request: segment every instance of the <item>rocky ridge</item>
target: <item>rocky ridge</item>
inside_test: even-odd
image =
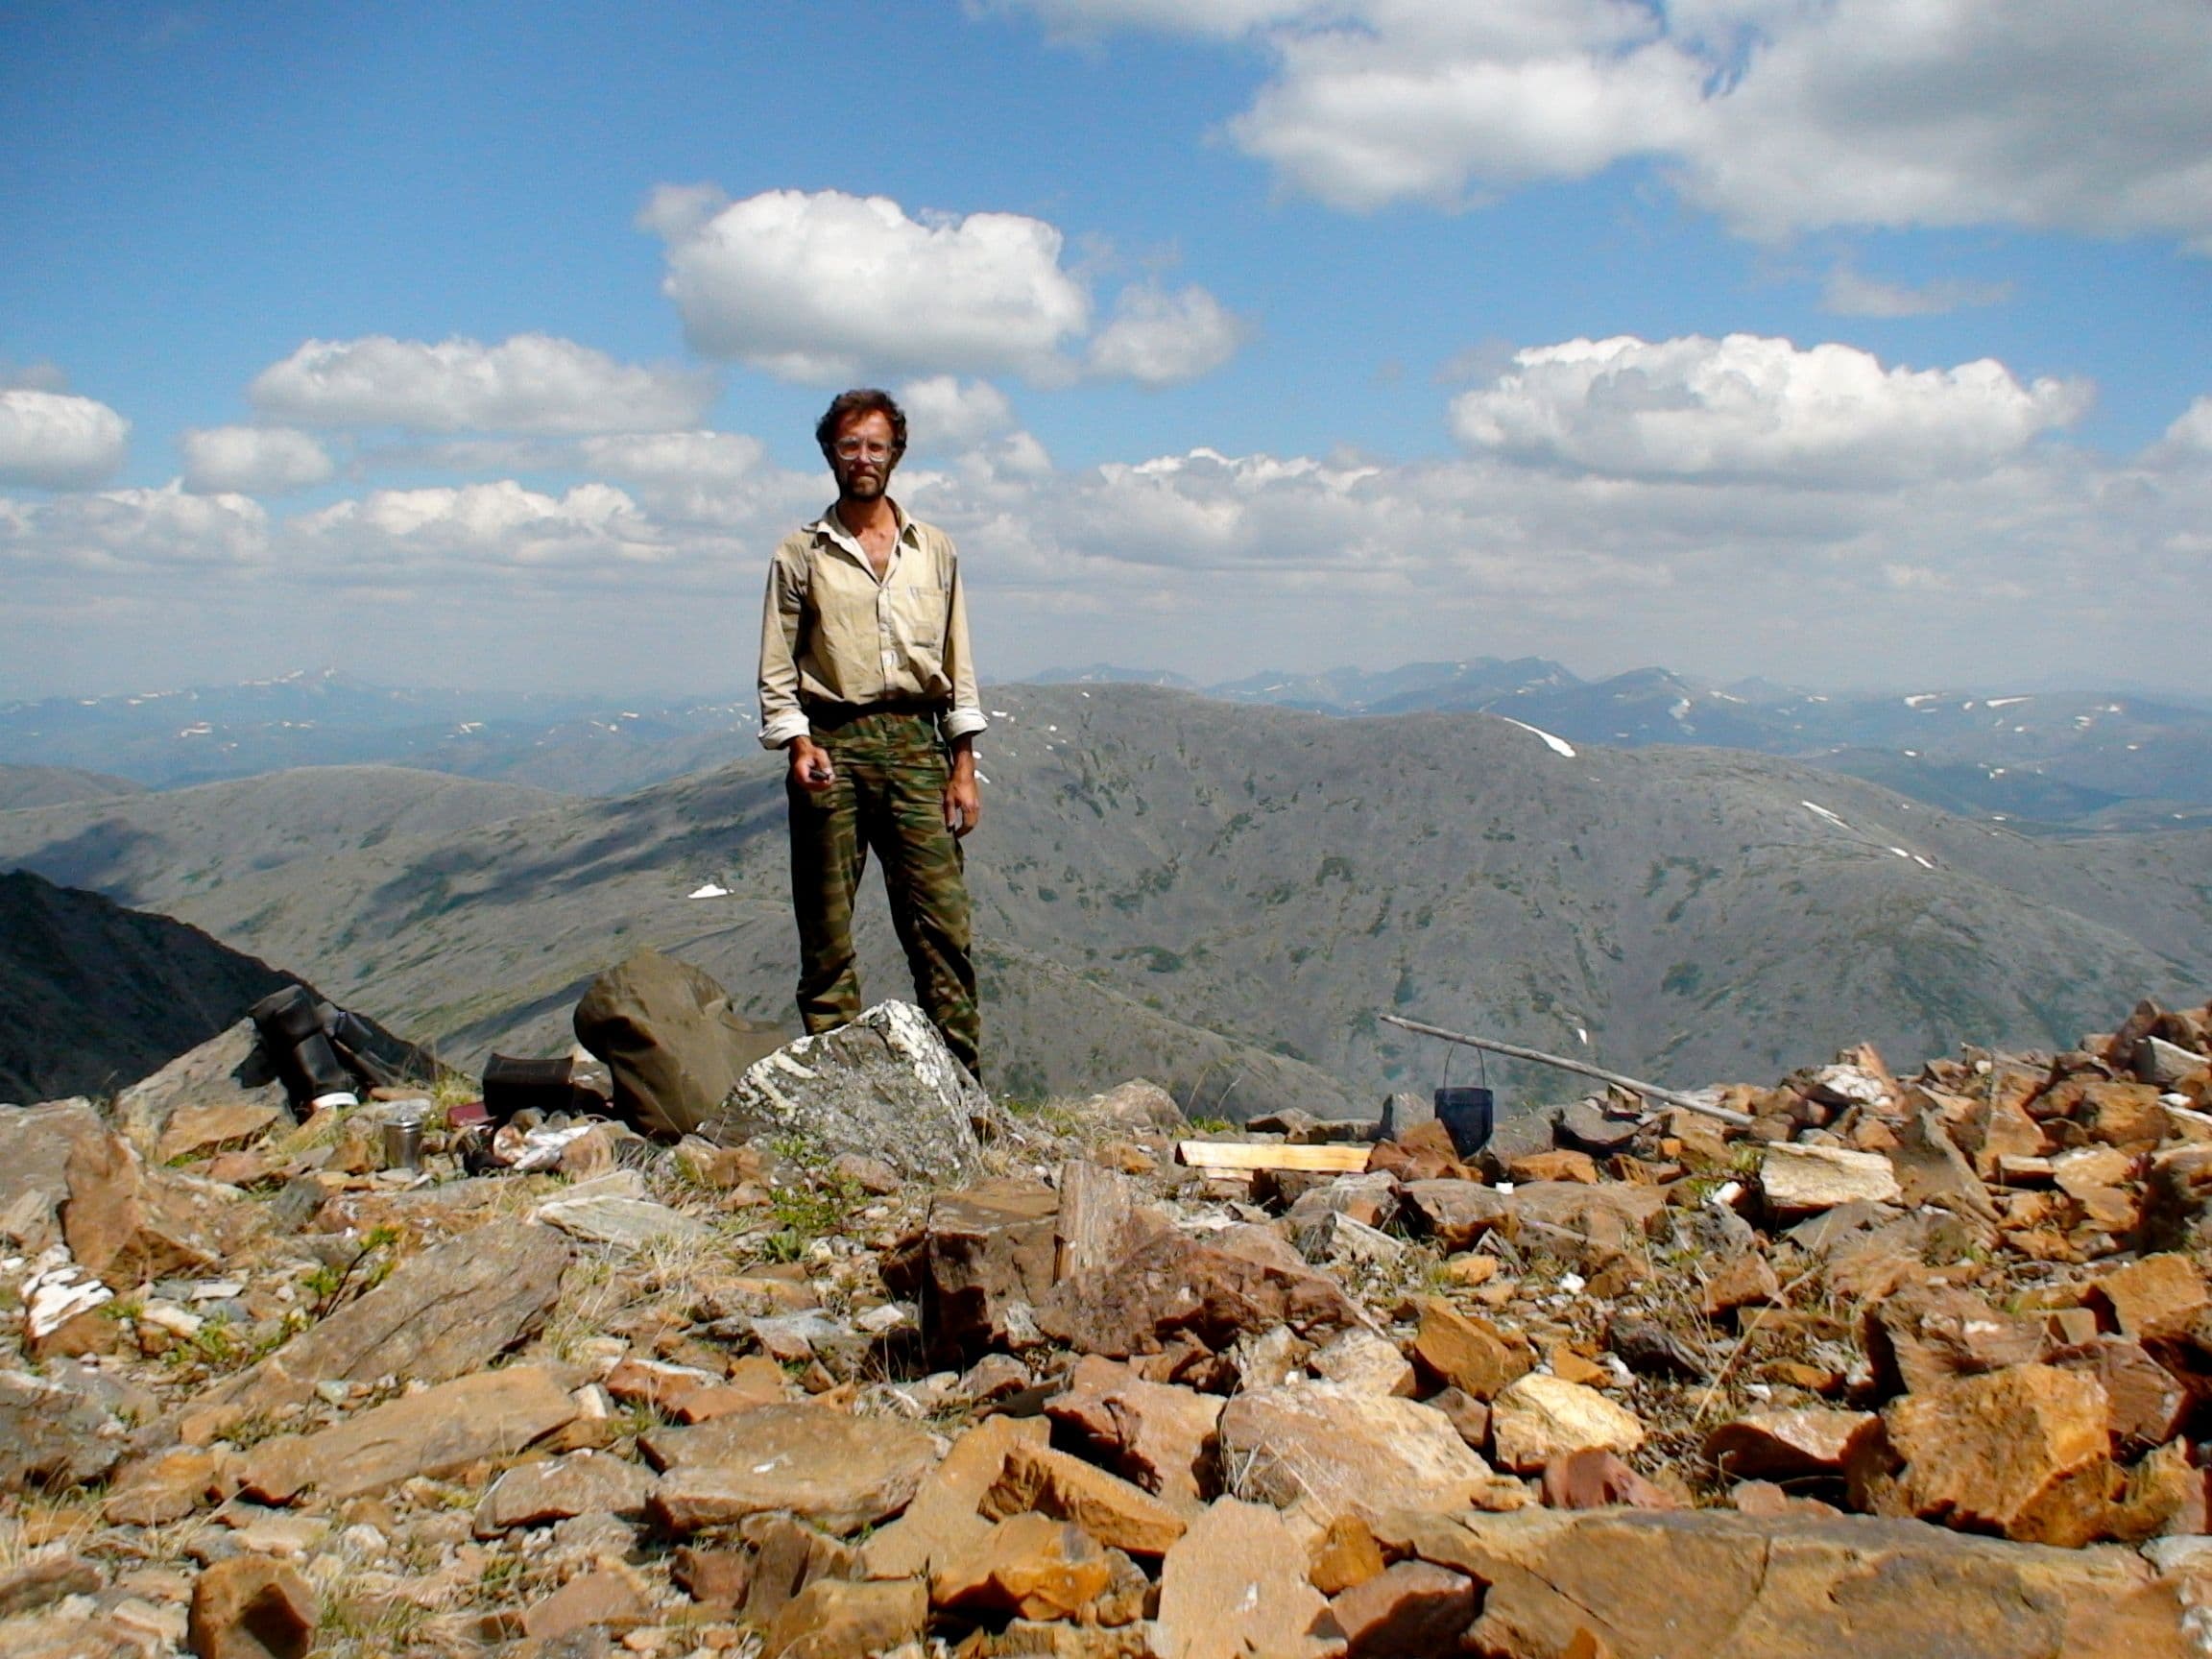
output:
[[[1234,1135],[1198,1132],[1148,1083],[1014,1116],[976,1100],[926,1148],[837,1153],[788,1126],[739,1144],[650,1145],[611,1123],[517,1120],[494,1133],[447,1090],[421,1169],[385,1168],[383,1124],[411,1090],[294,1121],[278,1089],[241,1085],[252,1029],[239,1026],[115,1097],[0,1109],[0,1231],[14,1305],[0,1379],[0,1659],[175,1654],[1378,1654],[2196,1653],[2212,1593],[2202,1444],[2212,1407],[2212,1011],[2138,1005],[2117,1028],[2058,1055],[1969,1050],[1901,1078],[1864,1046],[1767,1087],[1721,1086],[1659,1113],[1613,1096],[1514,1121],[1470,1158],[1407,1096],[1380,1126],[1283,1111]],[[800,1124],[807,1087],[851,1088],[818,1053],[776,1072]]]

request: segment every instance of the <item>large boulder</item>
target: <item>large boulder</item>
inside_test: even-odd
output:
[[[980,1086],[952,1054],[919,1007],[889,1000],[868,1009],[848,1025],[792,1042],[753,1065],[740,1075],[717,1111],[698,1126],[700,1135],[723,1144],[790,1136],[825,1162],[842,1152],[880,1159],[907,1177],[934,1182],[961,1181],[980,1172],[980,1150],[973,1121],[992,1109]]]

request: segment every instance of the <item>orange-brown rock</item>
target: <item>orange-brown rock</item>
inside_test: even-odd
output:
[[[1457,1388],[1473,1398],[1486,1402],[1533,1367],[1534,1358],[1524,1336],[1508,1334],[1486,1319],[1461,1311],[1446,1300],[1432,1297],[1422,1302],[1419,1325],[1411,1348],[1412,1357],[1443,1384]]]
[[[597,1627],[625,1631],[646,1622],[652,1606],[637,1577],[627,1571],[602,1567],[572,1577],[551,1595],[534,1604],[522,1615],[524,1634],[541,1642],[550,1642],[578,1631]]]
[[[1495,1458],[1503,1467],[1519,1473],[1535,1473],[1555,1457],[1587,1448],[1626,1454],[1642,1444],[1647,1431],[1637,1416],[1593,1389],[1544,1374],[1532,1373],[1510,1383],[1491,1404],[1491,1433]]]
[[[1186,1523],[1175,1511],[1150,1493],[1070,1455],[1020,1441],[1010,1448],[998,1479],[984,1495],[979,1509],[988,1519],[1000,1519],[1031,1510],[1076,1525],[1099,1543],[1138,1556],[1160,1556],[1185,1531]]]
[[[1771,1304],[1780,1299],[1780,1283],[1767,1258],[1754,1251],[1733,1257],[1720,1263],[1707,1278],[1700,1294],[1700,1306],[1708,1318],[1719,1319],[1746,1307]]]
[[[1188,1336],[1216,1354],[1231,1346],[1238,1335],[1285,1325],[1308,1338],[1362,1325],[1365,1318],[1334,1280],[1311,1269],[1283,1239],[1256,1228],[1243,1228],[1207,1243],[1176,1232],[1152,1238],[1104,1271],[1070,1278],[1052,1289],[1036,1308],[1040,1328],[1085,1352],[1118,1358],[1159,1352],[1177,1336]]]
[[[1124,1365],[1094,1356],[1086,1356],[1069,1375],[1069,1388],[1046,1405],[1050,1419],[1080,1433],[1107,1465],[1183,1513],[1195,1513],[1214,1479],[1214,1433],[1223,1400],[1184,1386],[1144,1382]]]
[[[1816,1407],[1756,1411],[1715,1429],[1703,1441],[1704,1455],[1725,1474],[1739,1478],[1783,1479],[1841,1473],[1861,1444],[1879,1431],[1879,1420],[1873,1413]]]
[[[2026,1547],[1914,1524],[1870,1518],[1536,1509],[1513,1514],[1419,1518],[1380,1529],[1384,1548],[1468,1573],[1487,1586],[1467,1644],[1477,1652],[1555,1659],[1572,1652],[1651,1659],[1800,1659],[1810,1653],[1849,1653],[1855,1659],[2180,1659],[2193,1652],[2178,1582],[2162,1578],[2131,1549],[2066,1551]]]
[[[1598,1166],[1588,1152],[1575,1149],[1561,1148],[1522,1154],[1506,1160],[1506,1177],[1515,1183],[1566,1182],[1594,1185],[1599,1181]]]
[[[1106,1553],[1080,1527],[1030,1511],[993,1524],[970,1548],[935,1567],[930,1575],[930,1601],[938,1609],[969,1617],[1011,1615],[1032,1620],[1076,1619],[1108,1589],[1115,1574]]]
[[[2208,1287],[2202,1271],[2187,1256],[2161,1252],[2098,1275],[2090,1286],[2091,1301],[2109,1311],[2117,1331],[2139,1341],[2184,1334],[2212,1303],[2212,1287]]]
[[[2094,1378],[2040,1364],[2024,1364],[1994,1372],[1936,1382],[1885,1407],[1881,1434],[1867,1441],[1849,1473],[1856,1505],[1880,1515],[1931,1519],[1961,1529],[1995,1532],[2016,1540],[2077,1546],[2104,1535],[2118,1483],[2109,1455],[2108,1408],[2104,1390]]]
[[[919,1580],[855,1582],[827,1579],[814,1582],[788,1603],[770,1625],[762,1650],[764,1659],[870,1659],[900,1647],[920,1636],[927,1618],[927,1592]]]
[[[1275,1659],[1318,1659],[1341,1646],[1321,1623],[1328,1603],[1305,1577],[1306,1551],[1303,1533],[1274,1508],[1223,1498],[1202,1512],[1164,1559],[1153,1649],[1163,1659],[1242,1659],[1261,1653]]]
[[[2039,1320],[2003,1313],[1972,1291],[1941,1286],[1912,1285],[1869,1307],[1864,1320],[1863,1340],[1881,1393],[1917,1392],[1951,1377],[1993,1371],[2037,1359],[2045,1344]]]
[[[1347,1392],[1334,1383],[1318,1382],[1250,1390],[1235,1396],[1223,1409],[1219,1430],[1223,1477],[1238,1495],[1264,1499],[1286,1508],[1300,1504],[1321,1524],[1346,1512],[1366,1515],[1404,1506],[1525,1503],[1530,1499],[1519,1482],[1501,1479],[1464,1441],[1444,1414],[1410,1400]]]
[[[1018,1444],[1045,1447],[1050,1428],[1044,1418],[987,1417],[959,1435],[945,1458],[925,1476],[905,1512],[872,1534],[861,1549],[869,1576],[886,1578],[927,1575],[936,1564],[972,1549],[991,1527],[979,1511],[985,1496],[998,1480],[1009,1453]]]
[[[326,1502],[377,1491],[418,1475],[434,1476],[454,1472],[486,1457],[517,1451],[574,1419],[580,1407],[547,1371],[539,1366],[517,1366],[450,1382],[418,1394],[401,1396],[308,1436],[287,1435],[261,1443],[250,1454],[240,1479],[244,1492],[262,1502],[287,1503],[311,1489]]]
[[[1355,1515],[1347,1514],[1337,1516],[1312,1543],[1309,1558],[1308,1580],[1324,1595],[1333,1597],[1382,1573],[1387,1564],[1367,1522]]]
[[[1453,1651],[1473,1619],[1479,1598],[1475,1582],[1465,1575],[1424,1561],[1404,1561],[1333,1598],[1329,1611],[1345,1639],[1348,1659],[1379,1659],[1385,1655],[1435,1654]]]
[[[1018,1305],[1025,1310],[1040,1302],[1053,1286],[1058,1250],[1058,1193],[1037,1182],[1000,1180],[933,1197],[924,1226],[897,1241],[881,1259],[880,1273],[894,1294],[917,1300],[933,1355],[949,1363],[968,1361],[1007,1340],[1007,1319]]]
[[[320,1603],[312,1588],[295,1569],[261,1555],[242,1554],[213,1564],[193,1583],[186,1638],[197,1659],[303,1659],[312,1650],[320,1619]]]

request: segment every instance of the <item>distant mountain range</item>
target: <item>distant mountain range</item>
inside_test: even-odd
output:
[[[1936,810],[1874,784],[1782,757],[1677,744],[1593,748],[1548,721],[1456,711],[1344,718],[1103,680],[992,690],[986,820],[972,847],[994,1085],[1032,1095],[1147,1072],[1201,1111],[1369,1110],[1382,1089],[1441,1081],[1447,1054],[1378,1022],[1388,1011],[1596,1060],[1665,1084],[1771,1076],[1863,1037],[1908,1064],[1970,1039],[2062,1046],[2143,996],[2200,1001],[2212,978],[2212,830],[2036,836]],[[0,862],[175,915],[314,977],[329,994],[470,1066],[491,1049],[541,1053],[565,1043],[568,1013],[589,976],[644,943],[671,950],[714,973],[748,1014],[787,1019],[794,964],[776,758],[748,748],[735,762],[613,800],[584,800],[401,768],[331,768],[0,812]],[[904,994],[903,968],[874,899],[860,929],[871,996]],[[1492,1070],[1510,1099],[1575,1093],[1555,1073]],[[1924,717],[1931,732],[1977,711],[1949,706]]]
[[[1480,659],[1389,669],[1262,674],[1200,688],[1170,673],[1102,665],[1040,677],[1039,685],[1141,685],[1186,689],[1215,700],[1305,709],[1343,718],[1450,710],[1502,714],[1577,743],[1614,747],[1711,746],[1786,757],[1869,781],[1945,810],[2036,827],[2120,830],[2212,824],[2212,709],[2184,700],[2110,692],[1995,692],[1928,689],[1836,698],[1753,680],[1719,686],[1652,667],[1589,683],[1547,659]],[[582,697],[391,689],[327,671],[228,687],[0,706],[0,763],[48,769],[38,785],[52,799],[53,768],[107,774],[101,787],[171,787],[304,765],[392,763],[583,795],[618,795],[752,754],[755,713],[750,697],[616,704]],[[33,785],[0,764],[0,805],[26,804]]]

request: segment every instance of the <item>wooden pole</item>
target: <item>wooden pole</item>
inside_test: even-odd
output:
[[[1382,1022],[1426,1036],[1577,1073],[1741,1128],[1751,1124],[1751,1117],[1576,1060],[1497,1040],[1465,1035],[1393,1015],[1382,1015]]]

